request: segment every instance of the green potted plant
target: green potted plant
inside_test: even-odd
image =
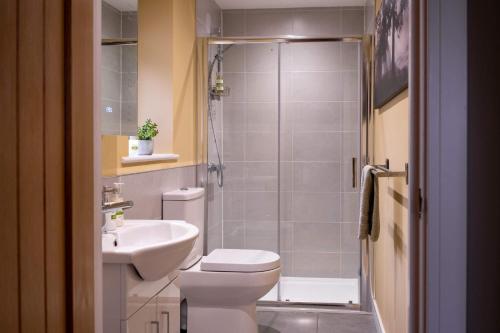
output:
[[[138,155],[153,155],[153,139],[159,132],[157,128],[159,126],[150,119],[147,119],[143,126],[138,128],[137,132],[138,142]]]

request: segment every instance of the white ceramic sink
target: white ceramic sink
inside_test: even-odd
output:
[[[150,281],[159,279],[177,269],[182,262],[189,254],[194,245],[199,233],[198,229],[194,226],[183,221],[165,220],[126,220],[123,226],[110,233],[103,234],[102,239],[103,262],[115,264],[132,264],[136,269],[142,279]]]

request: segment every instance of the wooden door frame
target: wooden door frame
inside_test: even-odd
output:
[[[94,66],[95,48],[94,29],[95,1],[81,0],[3,0],[0,4],[0,24],[2,31],[0,38],[0,138],[3,147],[0,151],[0,174],[2,186],[0,193],[0,259],[6,268],[0,276],[0,291],[4,298],[0,311],[0,332],[94,332],[99,326],[95,321],[94,271],[98,264],[94,256],[96,209],[94,153]]]

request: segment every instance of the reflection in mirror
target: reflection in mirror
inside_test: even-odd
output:
[[[116,135],[136,135],[138,123],[137,98],[138,67],[137,60],[137,4],[129,0],[110,0],[102,3],[102,34],[103,44],[101,50],[102,54],[101,63],[101,134]]]

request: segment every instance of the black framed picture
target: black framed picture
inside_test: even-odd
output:
[[[409,45],[409,0],[382,0],[381,6],[376,17],[375,46],[374,105],[376,109],[381,107],[402,91],[408,87]]]

